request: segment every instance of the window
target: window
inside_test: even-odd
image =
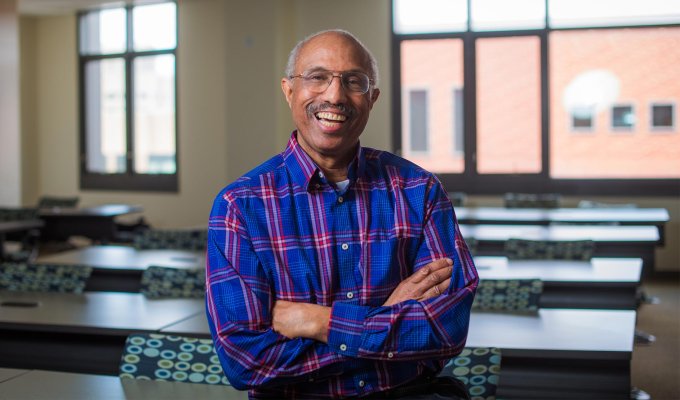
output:
[[[409,94],[410,111],[409,115],[410,119],[410,150],[413,152],[426,152],[428,149],[428,114],[427,91],[423,90],[411,90]]]
[[[628,105],[616,105],[612,107],[611,114],[611,125],[612,129],[617,130],[626,130],[631,131],[635,124],[635,116],[634,111],[632,106]]]
[[[675,130],[680,83],[675,66],[680,55],[680,3],[661,0],[606,0],[595,2],[584,0],[393,0],[394,132],[395,151],[415,163],[438,174],[448,189],[479,194],[495,194],[507,192],[558,192],[566,194],[625,195],[640,193],[651,195],[678,195],[680,184],[680,159],[677,155],[680,139],[679,135],[648,135],[652,132]],[[412,91],[424,87],[428,88],[427,99],[427,126],[427,156],[414,151]],[[441,87],[449,91],[447,96],[440,96]]]
[[[577,131],[592,131],[593,125],[593,110],[591,107],[583,106],[581,107],[574,107],[570,109],[572,130]]]
[[[79,50],[81,97],[81,187],[85,189],[98,189],[152,191],[177,191],[176,92],[177,7],[173,1],[82,12],[79,16]]]
[[[464,116],[464,106],[463,89],[458,87],[453,89],[452,110],[451,115],[453,120],[451,121],[453,138],[452,139],[452,154],[456,157],[460,157],[464,150],[464,128],[463,124]]]
[[[674,104],[652,104],[651,109],[651,125],[652,129],[665,130],[671,130],[675,127],[674,110],[675,109]]]

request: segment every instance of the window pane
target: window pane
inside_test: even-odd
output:
[[[539,29],[545,27],[545,0],[472,0],[471,5],[471,26],[472,30],[480,31],[497,30],[532,29]]]
[[[409,95],[410,119],[410,150],[414,152],[422,151],[423,152],[428,150],[428,137],[427,116],[428,112],[427,95],[427,91],[423,90],[412,90]]]
[[[121,8],[117,8],[91,12],[81,18],[80,23],[80,50],[81,54],[110,54],[121,53],[126,50],[126,16],[125,9]]]
[[[125,115],[126,111],[125,96],[125,68],[123,59],[116,58],[88,62],[85,66],[86,147],[87,151],[86,167],[87,171],[97,173],[121,173],[126,171],[126,134]]]
[[[133,8],[132,16],[133,20],[133,46],[135,51],[171,49],[176,47],[176,7],[175,3],[163,3],[154,5],[140,6]]]
[[[589,0],[549,0],[549,26],[554,27],[578,27],[601,26],[639,25],[648,24],[670,24],[680,22],[680,2],[665,0],[599,0],[595,1]]]
[[[523,37],[495,38],[478,39],[476,43],[477,65],[477,169],[479,173],[503,174],[508,173],[539,173],[541,169],[541,119],[540,96],[540,41],[537,36]]]
[[[467,30],[467,0],[393,0],[393,29],[395,33],[416,33],[449,32],[463,31]]]
[[[654,104],[652,107],[652,128],[674,128],[674,104]]]
[[[634,127],[635,119],[635,115],[632,106],[612,106],[612,120],[611,124],[612,128],[616,129],[620,129],[629,130]]]
[[[175,56],[167,55],[140,57],[135,59],[133,63],[134,75],[134,170],[138,173],[171,174],[176,172],[175,113]]]
[[[590,131],[593,126],[593,107],[583,106],[581,107],[575,107],[570,110],[572,121],[572,129],[582,131]]]
[[[611,135],[610,111],[612,106],[629,104],[648,105],[660,99],[677,102],[680,95],[680,81],[677,70],[680,60],[680,28],[607,29],[551,32],[549,37],[550,95],[551,124],[550,141],[551,178],[680,178],[680,135],[658,135],[647,123],[635,125],[635,135]],[[587,135],[575,135],[570,132],[568,119],[573,109],[586,106],[593,108],[593,130]],[[651,121],[651,106],[632,107],[637,121]]]
[[[456,99],[462,100],[462,96],[457,97],[451,94],[456,90],[463,91],[463,41],[459,39],[439,39],[437,40],[410,40],[401,42],[402,127],[402,140],[401,147],[403,156],[428,170],[439,173],[459,173],[464,171],[464,160],[462,152],[454,151],[457,141],[462,144],[462,138],[455,138],[456,133],[462,134],[463,104],[456,104]],[[426,128],[426,135],[412,137],[413,130]],[[421,99],[425,93],[425,100]]]

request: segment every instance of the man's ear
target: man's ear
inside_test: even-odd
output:
[[[370,95],[371,96],[370,103],[370,108],[371,110],[374,104],[377,100],[380,94],[380,90],[377,88],[373,88]]]
[[[292,108],[291,102],[292,100],[292,96],[293,90],[292,85],[290,80],[286,78],[282,78],[281,83],[281,87],[284,95],[289,106],[289,108]]]

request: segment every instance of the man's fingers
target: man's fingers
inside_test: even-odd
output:
[[[452,259],[448,258],[443,258],[432,262],[423,267],[417,272],[412,276],[412,283],[419,283],[430,276],[432,274],[442,269],[453,265]]]
[[[445,292],[448,288],[450,286],[451,278],[449,278],[434,286],[425,292],[421,299],[422,300],[428,299],[430,298],[437,297]]]

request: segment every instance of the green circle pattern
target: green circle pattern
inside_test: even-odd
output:
[[[488,279],[486,280],[480,280],[472,307],[473,310],[486,311],[532,312],[537,312],[539,307],[540,297],[543,291],[543,284],[541,280],[537,279],[525,279],[499,280]]]
[[[230,385],[223,372],[211,340],[207,339],[187,338],[173,335],[147,334],[133,334],[128,337],[119,369],[119,377],[125,378],[188,382],[194,383]]]
[[[465,348],[458,356],[450,360],[445,366],[440,375],[445,376],[452,376],[458,379],[464,383],[469,393],[472,400],[491,400],[495,399],[495,395],[498,384],[500,371],[501,354],[500,349],[494,348]]]

